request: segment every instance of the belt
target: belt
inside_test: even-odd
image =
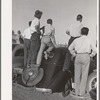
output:
[[[83,53],[75,53],[78,54],[91,54],[87,52]]]
[[[51,36],[49,35],[42,35],[45,36]]]

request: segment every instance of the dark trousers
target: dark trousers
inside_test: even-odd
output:
[[[25,37],[24,42],[24,66],[28,65],[27,64],[27,60],[29,55],[30,45],[30,39],[26,39]]]
[[[66,55],[64,63],[63,70],[68,70],[72,68],[70,68],[71,66],[71,54],[69,50],[68,51],[66,54]],[[73,37],[71,36],[70,40],[69,38],[68,47],[69,47],[73,41],[77,38],[79,37]]]
[[[71,36],[68,43],[68,48],[70,46],[73,41],[77,38],[80,38],[78,37],[73,37]]]
[[[40,35],[36,32],[32,34],[30,42],[30,48],[28,60],[28,64],[36,64],[37,55],[40,47]]]

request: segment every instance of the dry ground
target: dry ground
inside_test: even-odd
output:
[[[49,93],[44,93],[38,92],[34,89],[36,88],[27,88],[15,83],[12,85],[12,93],[13,99],[11,100],[91,100],[90,97],[89,97],[82,99],[74,97],[70,95],[66,96],[67,97],[62,97],[61,93],[55,93],[51,94]]]

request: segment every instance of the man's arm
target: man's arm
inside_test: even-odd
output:
[[[90,57],[94,57],[96,55],[97,51],[96,47],[91,41],[90,47],[91,45],[92,53],[91,52]]]
[[[66,34],[70,36],[70,31],[68,30],[66,30]]]
[[[70,53],[75,57],[76,56],[75,47],[75,41],[73,41],[71,45],[70,45],[68,49],[69,49]]]

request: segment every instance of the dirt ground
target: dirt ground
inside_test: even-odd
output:
[[[62,96],[61,93],[52,93],[54,94],[46,93],[42,93],[35,90],[35,88],[28,88],[24,87],[21,85],[14,83],[12,86],[12,97],[13,99],[11,100],[93,100],[91,99],[90,98],[89,96],[85,98],[80,98],[82,99],[75,97],[74,97],[70,95],[69,95],[65,97]]]

